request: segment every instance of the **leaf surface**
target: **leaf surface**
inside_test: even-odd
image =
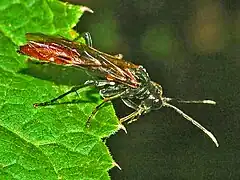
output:
[[[107,148],[100,138],[109,136],[117,131],[119,123],[112,106],[110,103],[100,109],[96,115],[92,120],[89,128],[85,127],[85,124],[92,111],[101,100],[96,89],[86,88],[79,90],[77,95],[74,93],[62,99],[58,105],[43,107],[33,108],[34,103],[49,100],[67,91],[74,85],[83,83],[85,79],[90,78],[83,71],[67,67],[61,67],[54,65],[48,65],[34,64],[30,62],[26,62],[27,57],[17,54],[18,47],[26,42],[25,37],[25,33],[30,32],[39,32],[47,34],[56,34],[73,39],[78,34],[72,30],[83,13],[82,7],[60,2],[53,0],[43,1],[45,0],[1,0],[0,5],[0,115],[0,160],[1,166],[0,179],[16,179],[27,180],[31,179],[38,180],[42,179],[46,180],[63,179],[109,179],[108,170],[113,167],[114,162]],[[73,99],[76,103],[71,103]]]

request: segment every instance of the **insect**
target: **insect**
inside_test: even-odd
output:
[[[91,37],[89,33],[84,33],[83,36],[86,42],[86,44],[75,41],[71,41],[61,37],[50,36],[38,33],[26,33],[27,44],[20,46],[19,53],[32,57],[44,62],[55,63],[53,64],[72,66],[82,68],[92,72],[97,72],[100,78],[97,80],[87,80],[84,84],[75,86],[65,93],[49,101],[34,104],[34,106],[47,106],[69,94],[87,86],[93,86],[99,89],[99,93],[103,100],[93,111],[91,115],[88,119],[87,124],[89,123],[91,119],[96,113],[105,103],[114,99],[119,98],[123,101],[123,103],[134,110],[132,113],[120,119],[120,123],[126,122],[131,123],[139,118],[142,114],[146,114],[153,110],[157,110],[163,107],[171,108],[204,132],[210,137],[217,147],[219,146],[218,142],[213,134],[192,118],[176,107],[170,104],[171,101],[175,101],[179,103],[189,103],[216,104],[216,102],[209,100],[204,100],[190,101],[171,98],[163,96],[163,90],[160,84],[152,81],[143,66],[134,64],[123,60],[123,56],[121,54],[115,55],[106,54],[94,48],[93,49]]]

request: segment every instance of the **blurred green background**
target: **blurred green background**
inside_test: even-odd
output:
[[[86,13],[76,28],[78,32],[88,31],[92,34],[94,47],[102,51],[115,54],[122,53],[125,59],[144,66],[148,71],[153,81],[159,82],[163,86],[165,97],[177,97],[185,99],[212,99],[218,102],[216,106],[206,105],[176,105],[214,133],[220,143],[220,147],[216,148],[209,138],[171,109],[164,108],[141,117],[136,123],[127,126],[128,134],[119,132],[111,137],[107,142],[113,156],[123,170],[119,171],[116,167],[109,172],[113,180],[178,179],[200,180],[205,179],[240,179],[240,129],[239,125],[240,117],[240,89],[240,42],[240,11],[236,0],[223,0],[219,1],[203,0],[147,0],[71,0],[72,3],[85,5],[95,10],[94,14]],[[132,111],[117,100],[115,105],[118,116],[121,117]]]

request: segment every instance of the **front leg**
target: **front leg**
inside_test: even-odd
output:
[[[137,120],[138,120],[139,117],[146,112],[147,112],[147,110],[143,104],[137,105],[139,104],[136,104],[133,100],[125,98],[122,98],[122,100],[124,103],[126,105],[131,108],[135,110],[135,111],[127,116],[124,117],[120,119],[120,123],[122,123],[126,121],[128,121],[128,125],[129,124]]]
[[[120,123],[122,123],[128,121],[127,123],[129,124],[135,121],[137,121],[140,116],[144,113],[145,109],[141,108],[138,109],[132,113],[120,119]]]

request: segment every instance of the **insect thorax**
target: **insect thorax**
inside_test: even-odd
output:
[[[118,95],[116,94],[121,94],[121,98],[125,104],[131,108],[135,109],[142,108],[146,109],[146,112],[151,111],[149,110],[157,109],[161,108],[162,104],[162,90],[161,86],[151,81],[145,69],[141,66],[139,68],[135,69],[130,69],[139,83],[139,86],[136,88],[131,87],[124,84],[116,83],[114,85],[110,85],[106,86],[100,90],[100,94],[104,97],[108,97]]]
[[[161,86],[151,81],[149,81],[149,83],[144,86],[141,86],[137,89],[133,90],[131,89],[126,95],[121,97],[124,103],[128,106],[134,109],[144,109],[145,113],[146,113],[152,110],[156,110],[161,108],[162,106],[162,90]]]

